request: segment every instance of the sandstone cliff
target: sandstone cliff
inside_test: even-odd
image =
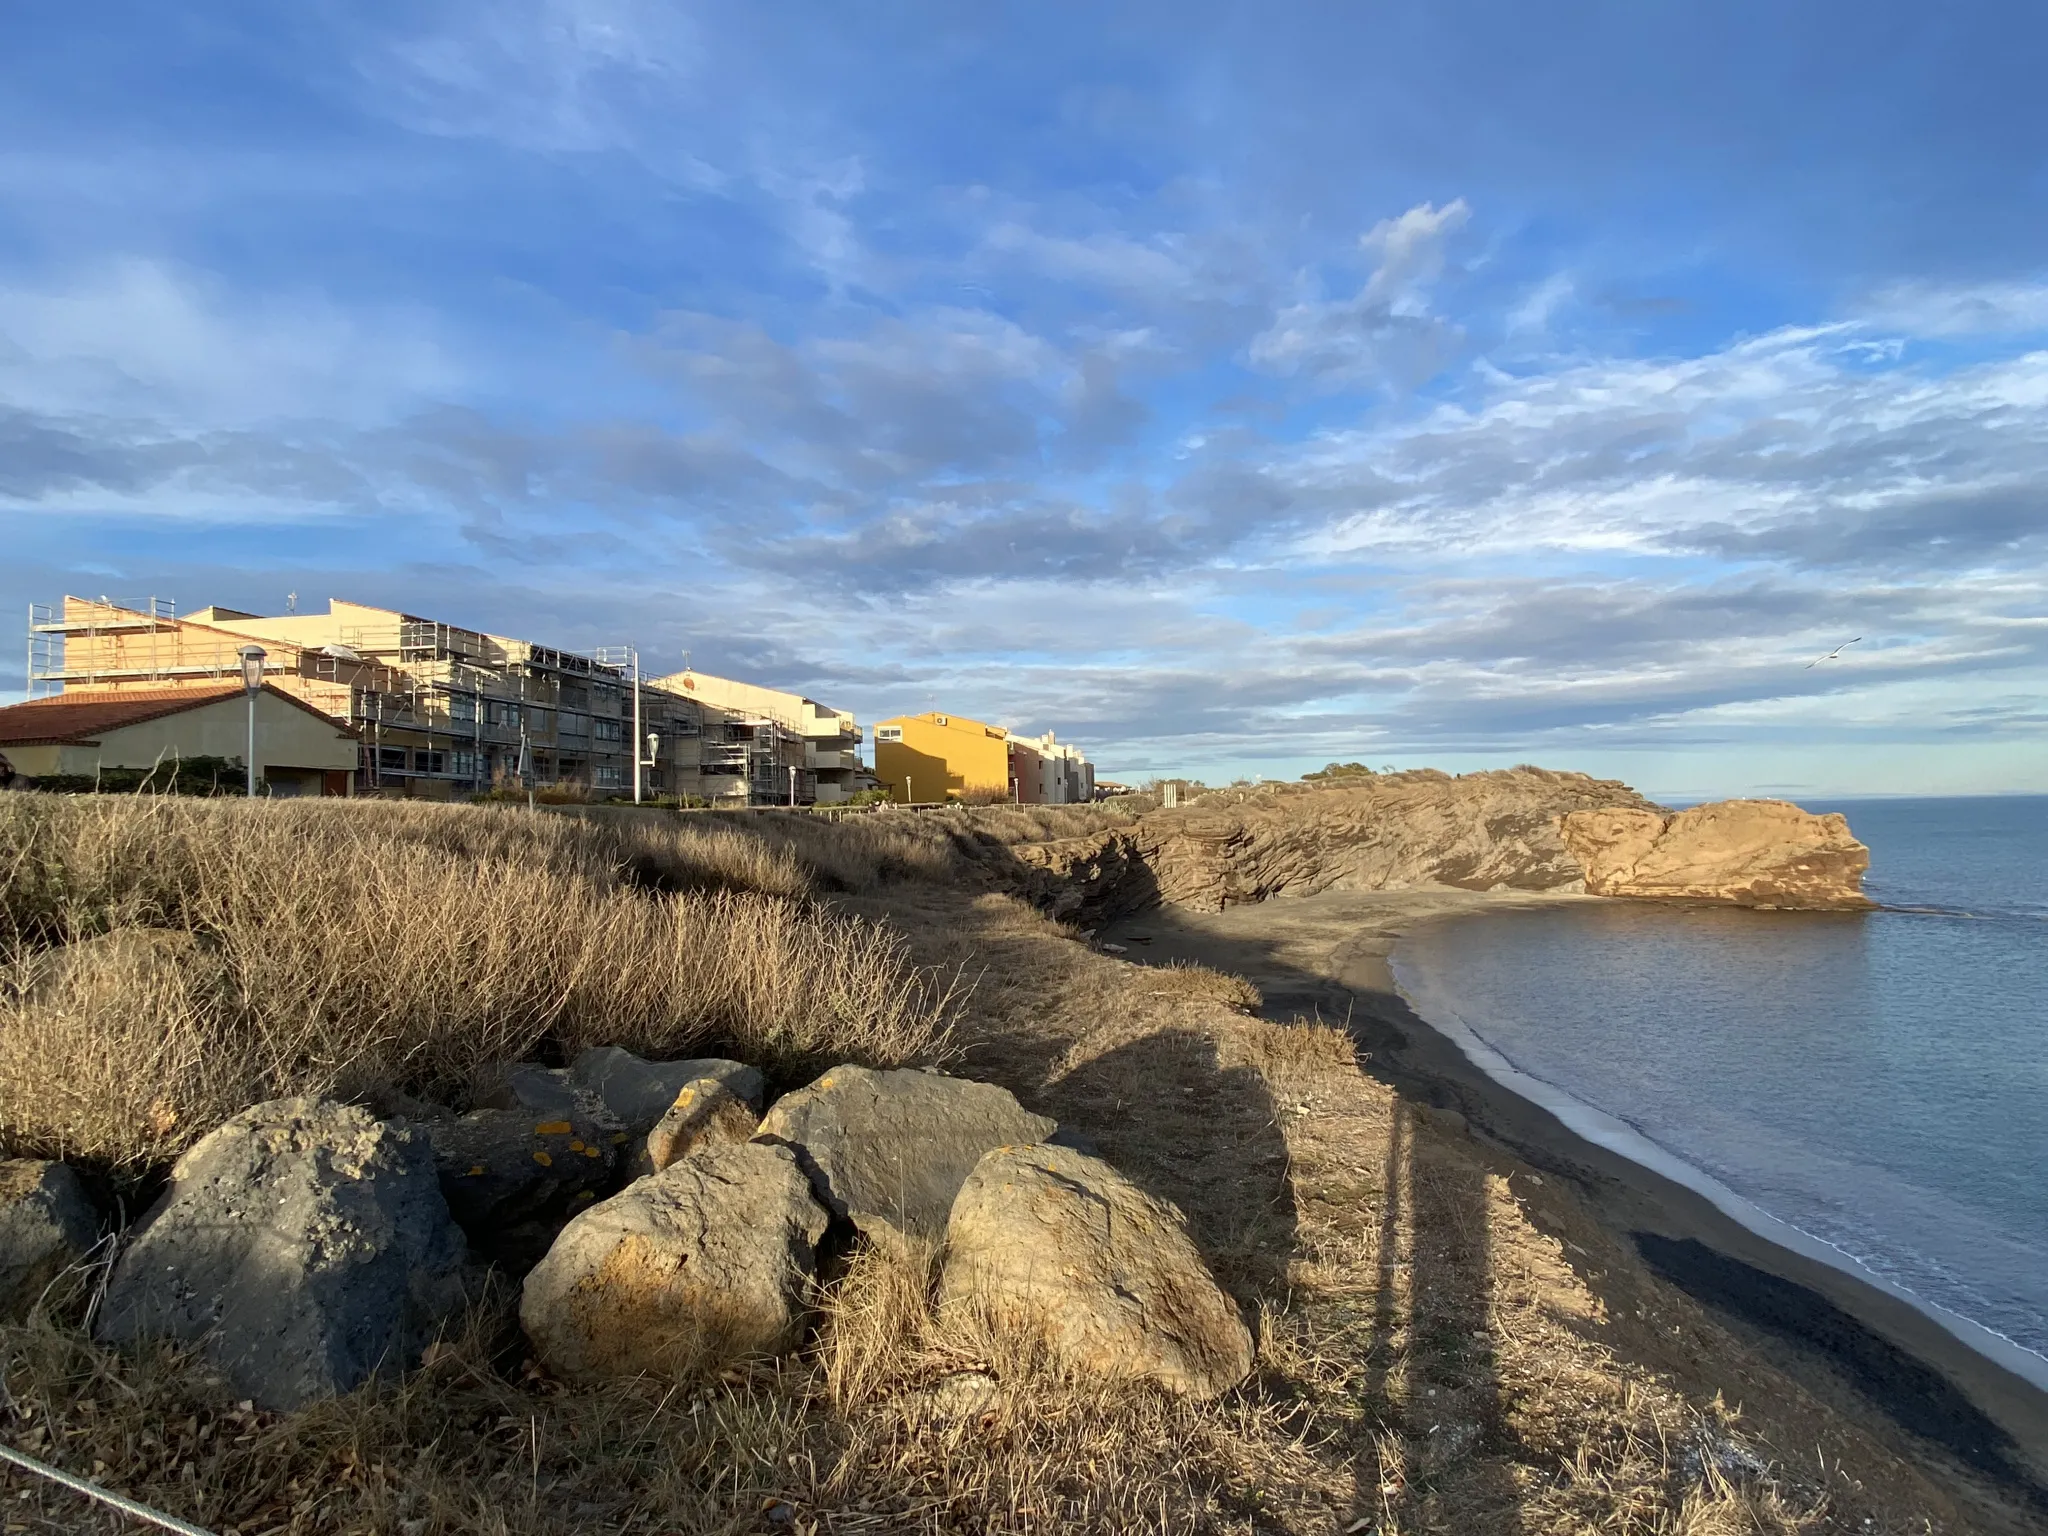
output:
[[[1433,771],[1377,776],[1335,787],[1206,797],[1190,807],[1152,812],[1128,824],[1070,838],[1011,845],[1021,884],[1056,914],[1085,922],[1107,920],[1160,902],[1207,910],[1326,890],[1388,890],[1430,885],[1678,898],[1758,906],[1831,908],[1868,906],[1857,885],[1869,857],[1839,816],[1815,817],[1783,802],[1725,802],[1674,815],[1617,782],[1526,767],[1457,777]]]

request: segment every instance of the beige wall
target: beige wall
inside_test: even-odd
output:
[[[0,756],[4,756],[17,773],[29,777],[38,777],[67,771],[61,765],[62,748],[55,745],[16,746],[0,747]]]
[[[211,756],[240,759],[247,754],[247,698],[233,695],[171,715],[98,733],[99,746],[66,746],[60,749],[57,773],[90,774],[97,768],[149,768],[164,758]],[[312,772],[355,769],[358,744],[334,725],[267,691],[257,697],[257,766],[259,775],[272,768],[295,768]],[[42,748],[5,749],[18,771],[33,774],[52,770],[27,767],[23,758]]]

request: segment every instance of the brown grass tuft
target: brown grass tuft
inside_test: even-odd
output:
[[[807,899],[810,878],[791,850],[720,825],[615,823],[487,808],[12,796],[0,800],[0,1142],[9,1152],[54,1155],[120,1169],[162,1162],[247,1104],[292,1093],[359,1095],[392,1088],[460,1104],[480,1071],[551,1045],[565,1054],[603,1042],[661,1055],[720,1050],[789,1076],[844,1059],[886,1066],[943,1057],[957,990],[908,961],[902,939],[882,924],[823,911]]]

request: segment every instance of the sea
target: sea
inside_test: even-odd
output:
[[[1841,811],[1873,855],[1864,889],[1884,910],[1854,914],[1804,914],[1601,901],[1482,914],[1425,924],[1396,948],[1395,977],[1420,1014],[1459,1041],[1481,1066],[1555,1109],[1577,1128],[1693,1184],[1750,1224],[1906,1294],[1965,1339],[2048,1386],[2048,796],[1808,802],[1808,809]]]

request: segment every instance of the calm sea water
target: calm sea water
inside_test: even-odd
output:
[[[1653,1145],[1919,1298],[2048,1357],[2048,796],[1832,803],[1873,851],[1867,893],[1896,910],[1850,915],[1691,911],[1622,903],[1492,914],[1426,926],[1398,949],[1395,972],[1425,1017],[1461,1026],[1519,1070],[1630,1127]]]

